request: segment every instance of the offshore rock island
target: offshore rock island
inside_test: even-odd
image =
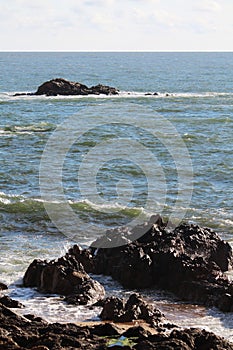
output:
[[[117,95],[118,91],[116,88],[100,84],[91,87],[87,87],[87,86],[78,82],[74,82],[61,78],[56,78],[45,82],[41,85],[40,85],[35,93],[17,93],[13,96],[31,95],[29,96],[38,95],[54,96],[63,95],[67,96],[72,95],[98,95],[102,94],[107,95]]]
[[[76,96],[98,95],[119,95],[119,91],[117,88],[106,85],[99,84],[94,86],[89,87],[81,83],[77,82],[69,81],[65,79],[61,78],[56,78],[45,82],[39,86],[36,92],[22,93],[16,93],[12,96],[38,96],[42,95],[49,96],[73,96],[78,95]],[[147,92],[142,94],[145,96],[158,96],[161,94],[157,92],[150,93],[152,92]],[[165,96],[171,96],[171,94],[166,93]],[[129,92],[126,94],[131,95],[131,93]]]

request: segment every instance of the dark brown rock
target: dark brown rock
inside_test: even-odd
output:
[[[60,78],[56,78],[58,79],[53,79],[44,83],[40,86],[38,88],[35,94],[36,95],[45,95],[49,96],[64,95],[87,95],[88,93],[88,87],[85,85],[79,83],[68,81],[64,79]]]
[[[98,325],[94,326],[91,330],[91,334],[97,335],[100,336],[119,336],[121,332],[120,328],[113,324],[109,323],[105,323]]]
[[[9,308],[23,308],[24,306],[23,304],[17,301],[12,299],[8,296],[4,296],[0,298],[0,304],[1,304]]]
[[[201,330],[194,328],[190,328],[192,329],[177,330],[177,329],[172,331],[169,336],[169,342],[173,340],[179,340],[185,343],[189,346],[190,349],[204,350],[211,349],[223,349],[225,350],[230,349],[228,350],[233,349],[233,345],[227,342],[222,338],[221,337],[217,337],[214,333],[205,331],[206,330]]]
[[[24,276],[23,281],[24,286],[29,287],[37,287],[42,292],[64,295],[69,303],[78,304],[83,304],[94,303],[104,298],[104,289],[100,284],[100,283],[92,279],[85,271],[81,263],[76,260],[75,257],[67,254],[66,256],[49,262],[38,260],[34,260],[28,268]]]
[[[98,95],[102,94],[107,95],[117,95],[118,91],[116,88],[100,84],[91,87],[87,87],[87,86],[78,82],[74,82],[61,78],[56,78],[45,82],[41,85],[40,85],[35,93],[32,92],[28,93],[17,93],[12,96],[23,96],[44,95],[49,96],[66,95],[64,96],[73,95],[90,95],[88,94]]]
[[[91,252],[88,250],[82,250],[78,245],[74,245],[73,247],[69,249],[68,254],[72,256],[75,256],[76,260],[80,262],[84,267],[85,265],[85,271],[88,273],[92,271],[93,271],[94,267],[93,263],[92,258]]]
[[[103,320],[111,320],[115,322],[132,322],[133,320],[137,320],[141,319],[150,324],[155,325],[159,324],[163,320],[164,316],[159,310],[154,308],[153,306],[148,304],[139,294],[134,293],[129,297],[127,301],[114,297],[107,298],[104,303],[102,313],[101,311],[100,318]]]
[[[90,88],[83,84],[76,82],[67,81],[67,80],[61,78],[57,78],[46,82],[39,86],[37,92],[36,90],[35,95],[45,95],[49,96],[66,95],[85,95],[92,94],[97,95],[101,94],[110,95],[114,95],[118,94],[118,92],[115,88],[99,84],[100,85],[90,87]]]
[[[30,265],[27,270],[24,276],[23,280],[23,284],[27,287],[36,287],[40,285],[41,281],[41,274],[43,270],[46,266],[46,261],[38,260],[40,259],[35,259]]]
[[[99,84],[95,86],[93,86],[89,89],[91,94],[96,94],[100,95],[98,94],[112,95],[116,95],[118,94],[118,90],[112,87],[107,86],[105,85]]]
[[[6,284],[0,282],[0,291],[5,290],[9,289],[8,288]]]
[[[124,287],[133,289],[137,288],[148,288],[154,286],[173,292],[182,299],[206,305],[219,307],[223,311],[233,311],[233,285],[224,273],[233,265],[232,250],[229,244],[225,242],[212,230],[194,225],[182,224],[176,228],[166,226],[159,215],[152,217],[149,222],[137,227],[130,231],[126,228],[121,230],[117,229],[109,231],[101,238],[95,241],[89,249],[74,254],[77,260],[81,259],[84,266],[89,271],[98,274],[110,275],[121,283]],[[125,245],[115,247],[120,242]]]
[[[103,303],[103,309],[100,315],[101,320],[105,320],[118,321],[121,316],[123,315],[124,311],[124,303],[122,299],[118,298],[113,296],[106,299]]]
[[[12,96],[16,97],[19,96],[32,96],[36,94],[34,93],[16,93]]]
[[[228,293],[224,293],[226,294],[221,295],[218,300],[217,303],[218,308],[222,311],[225,312],[229,312],[229,311],[233,312],[233,295]]]
[[[233,345],[224,339],[204,330],[192,329],[175,329],[171,330],[167,329],[161,332],[155,324],[154,334],[146,330],[142,326],[136,327],[130,327],[127,331],[123,331],[119,326],[113,323],[104,323],[93,326],[87,325],[83,327],[70,323],[65,324],[53,323],[49,323],[31,318],[30,321],[12,311],[5,307],[0,305],[0,349],[5,350],[9,349],[14,350],[24,350],[28,349],[41,350],[69,350],[74,349],[91,350],[105,350],[109,349],[108,344],[109,340],[116,339],[116,343],[120,337],[132,338],[134,344],[133,349],[165,349],[194,350],[205,350],[209,349],[220,350],[233,350]]]
[[[151,335],[151,332],[145,329],[141,326],[133,326],[123,333],[122,336],[126,337],[127,338],[137,338],[144,339],[148,338],[149,335]]]

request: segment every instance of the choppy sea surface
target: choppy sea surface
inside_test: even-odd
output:
[[[25,53],[0,53],[0,109],[1,113],[0,126],[0,280],[10,285],[9,294],[26,305],[25,313],[34,312],[51,321],[81,321],[98,317],[99,309],[67,306],[56,296],[46,297],[33,290],[20,287],[25,269],[34,258],[49,259],[59,257],[75,242],[85,247],[108,228],[131,224],[138,216],[142,221],[155,212],[177,221],[184,220],[212,228],[233,245],[233,198],[232,194],[233,146],[232,128],[233,122],[233,53]],[[180,325],[205,327],[233,341],[233,323],[231,314],[224,314],[216,310],[187,304],[181,304],[174,297],[156,290],[143,291],[144,295],[157,304],[169,318]],[[92,86],[100,83],[118,88],[120,92],[115,96],[57,96],[53,97],[37,96],[13,96],[15,92],[33,92],[43,82],[56,77],[60,77]],[[99,280],[105,285],[107,292],[121,295],[130,293],[109,278],[98,275]],[[60,208],[59,220],[53,212]],[[64,214],[64,201],[70,212]],[[62,172],[56,172],[56,165]],[[70,220],[71,213],[75,221]],[[72,226],[72,231],[66,228]]]

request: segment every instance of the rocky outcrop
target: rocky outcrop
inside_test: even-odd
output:
[[[110,320],[116,322],[131,322],[135,320],[143,320],[149,324],[154,326],[160,324],[164,319],[164,315],[157,309],[150,305],[138,294],[134,293],[129,297],[127,301],[116,297],[110,297],[105,300],[103,304],[103,309],[99,317],[103,320]]]
[[[34,350],[70,350],[77,349],[88,350],[92,349],[95,350],[120,349],[142,350],[165,349],[194,350],[214,349],[217,350],[233,350],[233,345],[226,340],[212,333],[194,328],[190,329],[180,329],[173,326],[171,329],[164,324],[151,328],[142,323],[138,325],[129,324],[122,327],[118,324],[110,323],[101,323],[94,325],[88,325],[88,323],[82,326],[70,323],[65,324],[53,323],[48,323],[42,319],[31,315],[20,316],[0,303],[0,349],[23,350],[29,349]]]
[[[67,256],[48,262],[39,260],[35,260],[31,263],[26,272],[23,279],[23,283],[25,287],[37,287],[42,292],[59,294],[65,296],[68,303],[77,304],[84,304],[94,303],[101,299],[103,299],[105,294],[104,289],[100,283],[92,279],[85,271],[81,263],[77,261],[73,256],[65,255]]]
[[[5,295],[4,296],[0,298],[0,304],[5,306],[9,308],[23,308],[24,306],[24,305],[17,301],[10,298],[9,296]]]
[[[5,290],[9,289],[8,288],[6,284],[1,282],[0,283],[0,291]]]
[[[154,286],[170,291],[185,300],[210,306],[216,306],[221,310],[227,312],[233,311],[233,285],[224,273],[233,264],[232,251],[230,245],[222,240],[216,233],[207,228],[202,228],[196,225],[182,224],[176,228],[166,227],[160,216],[153,216],[149,222],[130,231],[126,229],[121,231],[117,230],[108,231],[105,236],[95,241],[90,249],[82,251],[76,247],[70,250],[70,254],[74,254],[75,258],[81,261],[87,270],[96,274],[110,275],[121,283],[125,288],[148,288]],[[125,246],[114,247],[120,241]],[[94,248],[103,246],[108,248]]]
[[[182,224],[175,228],[166,224],[159,215],[151,217],[148,222],[131,230],[126,228],[107,231],[105,235],[94,242],[90,248],[83,250],[75,244],[64,257],[49,262],[36,260],[30,265],[24,276],[24,286],[37,287],[41,291],[65,295],[68,302],[80,304],[93,303],[97,300],[101,300],[98,304],[103,307],[100,317],[105,322],[117,322],[117,324],[103,323],[90,327],[80,327],[69,324],[64,327],[58,324],[47,324],[42,320],[30,315],[20,321],[18,316],[14,314],[0,302],[0,344],[10,344],[8,348],[17,349],[26,347],[35,350],[42,346],[52,350],[77,348],[88,349],[108,349],[110,344],[116,349],[123,345],[125,349],[182,349],[186,350],[221,349],[233,349],[233,345],[217,336],[204,330],[192,329],[180,329],[172,324],[168,323],[160,311],[147,303],[139,294],[132,294],[127,301],[114,297],[110,297],[103,301],[103,289],[97,282],[91,279],[87,272],[109,275],[121,282],[124,287],[131,288],[148,288],[154,286],[171,291],[183,299],[210,306],[216,306],[223,311],[233,311],[233,285],[224,273],[232,266],[233,261],[231,246],[211,230],[194,225]],[[10,326],[4,327],[6,321],[3,317],[13,317],[10,324],[17,327],[17,332],[9,332]],[[137,321],[139,326],[132,325],[129,329],[123,331],[119,325],[131,323]],[[146,323],[153,331],[149,330],[143,326],[141,322]],[[73,332],[75,326],[75,338]]]
[[[74,82],[66,80],[62,78],[56,78],[45,82],[41,85],[40,85],[35,93],[18,93],[13,96],[30,95],[30,96],[35,95],[44,95],[48,96],[67,95],[65,96],[72,95],[90,95],[88,94],[97,95],[103,94],[106,95],[117,95],[118,91],[116,88],[104,85],[99,84],[95,86],[89,87],[85,85],[78,82]]]

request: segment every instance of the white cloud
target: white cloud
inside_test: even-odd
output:
[[[203,35],[209,36],[209,42],[216,43],[216,47],[222,44],[222,40],[216,41],[216,32],[221,33],[221,37],[231,38],[233,34],[232,18],[233,8],[233,0],[225,0],[190,0],[97,0],[42,0],[35,2],[28,0],[0,0],[0,35],[1,45],[0,50],[20,49],[43,50],[93,50],[97,49],[114,50],[126,49],[156,50],[189,48],[193,45],[199,46],[202,42]],[[229,50],[233,46],[229,43]]]
[[[184,22],[183,18],[170,12],[163,10],[159,10],[161,11],[154,11],[152,14],[152,18],[159,24],[168,27],[172,28],[171,27],[181,26],[185,23]]]
[[[202,11],[210,13],[217,13],[221,11],[222,7],[220,3],[218,1],[214,0],[203,0],[197,5],[196,9],[199,11]]]
[[[133,9],[132,13],[132,17],[139,23],[147,28],[149,27],[152,30],[165,30],[169,31],[170,29],[179,28],[185,27],[186,20],[182,15],[174,13],[173,11],[169,11],[164,9],[155,7],[148,10],[144,8],[137,8],[137,7]]]
[[[96,13],[95,12],[91,18],[91,21],[93,25],[97,25],[98,27],[103,29],[105,28],[109,30],[110,31],[112,31],[115,26],[114,20],[111,16],[107,16],[99,12]]]

